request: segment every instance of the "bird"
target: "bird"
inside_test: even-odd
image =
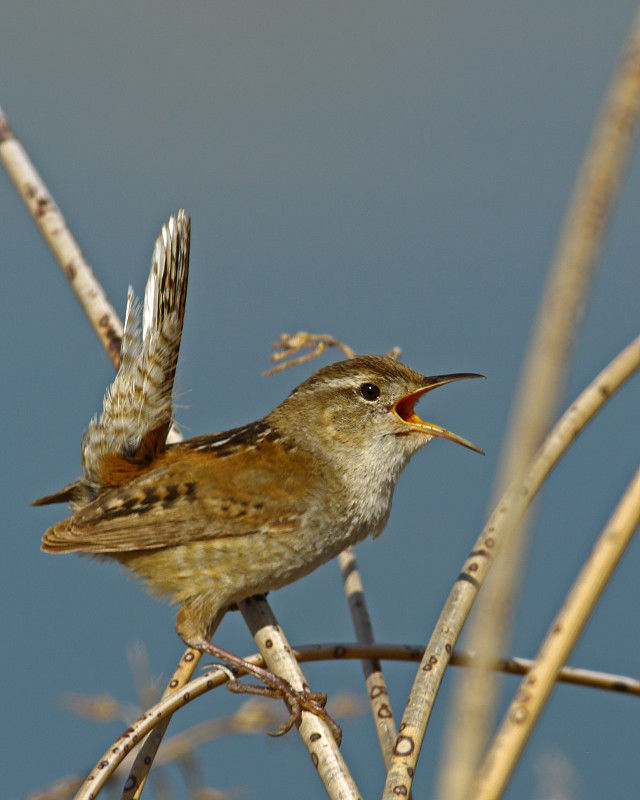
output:
[[[59,492],[35,501],[35,505],[70,501],[74,514],[49,528],[42,539],[42,550],[51,553],[73,552],[116,561],[135,574],[152,594],[178,605],[176,631],[184,643],[260,679],[272,696],[284,697],[299,716],[302,707],[324,716],[320,695],[292,690],[286,681],[227,652],[208,639],[223,614],[241,600],[277,589],[297,580],[368,536],[378,537],[388,521],[396,481],[412,456],[436,436],[482,453],[480,449],[457,434],[421,419],[414,410],[417,401],[433,389],[455,381],[483,377],[473,372],[425,376],[394,359],[379,355],[356,356],[322,367],[293,390],[277,407],[258,420],[234,429],[174,442],[166,442],[173,419],[172,393],[185,306],[188,269],[190,221],[182,209],[164,227],[154,250],[139,332],[139,309],[130,288],[124,329],[120,370],[106,395],[100,420],[93,419],[82,441],[82,477]],[[278,732],[292,727],[293,718]]]

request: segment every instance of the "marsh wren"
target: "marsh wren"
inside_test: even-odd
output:
[[[414,408],[418,399],[436,387],[480,375],[464,373],[427,377],[386,356],[358,356],[322,368],[292,391],[282,403],[262,419],[241,427],[168,445],[165,440],[172,419],[171,396],[184,309],[188,263],[189,220],[182,211],[166,225],[157,244],[145,297],[142,338],[137,332],[136,306],[130,291],[119,374],[107,394],[100,421],[94,420],[83,438],[83,476],[68,488],[35,503],[71,501],[75,514],[50,528],[43,537],[43,551],[58,553],[75,551],[117,560],[142,579],[151,592],[179,605],[176,630],[185,643],[238,667],[238,660],[208,641],[209,626],[234,604],[252,595],[273,590],[297,580],[368,535],[379,536],[388,519],[396,480],[414,453],[437,436],[481,452],[464,438],[419,418]],[[265,670],[244,666],[281,697],[283,681]],[[303,697],[302,707],[315,707]]]

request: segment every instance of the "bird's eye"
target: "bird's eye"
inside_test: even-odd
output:
[[[359,387],[359,392],[364,399],[368,401],[373,401],[377,400],[380,395],[380,391],[379,387],[371,383],[364,383]]]

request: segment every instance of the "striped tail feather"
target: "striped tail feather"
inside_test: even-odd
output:
[[[118,485],[131,479],[133,473],[143,468],[164,450],[173,419],[172,397],[185,311],[189,265],[190,239],[190,219],[182,208],[175,216],[171,216],[155,242],[143,305],[137,301],[130,286],[121,349],[121,362],[117,375],[105,395],[101,415],[93,418],[82,438],[82,478],[56,493],[36,500],[33,506],[68,501],[75,510],[94,500],[103,489]],[[64,521],[47,531],[44,548],[58,551],[75,549],[68,543],[64,548],[56,538],[56,529],[64,525]]]
[[[121,366],[115,379],[105,395],[102,413],[98,419],[94,417],[83,437],[82,446],[83,477],[96,488],[118,484],[118,480],[109,474],[104,456],[115,456],[146,464],[164,450],[173,417],[172,396],[184,318],[188,276],[190,237],[190,220],[182,208],[177,215],[169,218],[155,244],[142,310],[130,287],[121,350]]]

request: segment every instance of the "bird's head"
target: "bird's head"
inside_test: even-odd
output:
[[[443,438],[480,453],[484,452],[464,438],[438,425],[422,420],[415,411],[416,402],[433,389],[458,380],[483,377],[473,373],[458,373],[428,377],[388,357],[376,356],[359,356],[323,367],[297,387],[273,413],[281,430],[284,426],[293,437],[330,461],[343,462],[345,468],[355,469],[360,460],[395,461],[401,470],[411,455],[435,437]]]

